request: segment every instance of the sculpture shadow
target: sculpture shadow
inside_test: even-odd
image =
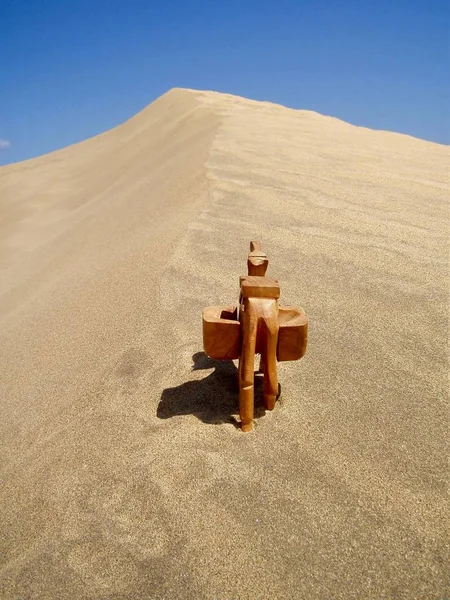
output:
[[[192,356],[193,364],[192,371],[215,369],[214,371],[201,380],[188,381],[176,387],[165,389],[162,393],[157,410],[157,417],[162,419],[191,414],[206,424],[218,424],[231,423],[239,428],[239,423],[236,417],[239,413],[239,395],[238,370],[233,361],[226,361],[211,359],[203,352],[197,352]],[[255,418],[259,418],[265,414],[263,398],[263,377],[255,375]]]

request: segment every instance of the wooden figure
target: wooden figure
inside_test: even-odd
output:
[[[266,409],[273,410],[278,394],[277,361],[298,360],[305,354],[307,342],[307,318],[303,309],[299,307],[279,306],[280,289],[278,281],[265,276],[268,265],[268,260],[259,241],[251,241],[247,264],[249,275],[240,277],[240,291],[239,306],[216,306],[205,308],[203,312],[203,343],[205,353],[212,358],[223,360],[239,359],[239,408],[242,431],[251,431],[254,412],[254,362],[255,354],[261,354],[260,371],[264,373],[264,402]]]

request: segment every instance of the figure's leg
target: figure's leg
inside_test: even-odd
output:
[[[254,361],[256,341],[257,320],[247,313],[244,318],[243,327],[243,340],[240,359],[239,360],[239,383],[240,387],[239,400],[239,406],[241,423],[241,427],[244,432],[252,431],[252,422],[254,415]]]
[[[264,403],[267,410],[274,410],[276,399],[278,392],[278,386],[277,367],[276,354],[278,338],[278,323],[272,320],[266,323],[267,328],[266,333],[264,359]]]

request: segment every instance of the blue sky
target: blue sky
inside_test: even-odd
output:
[[[449,66],[450,2],[424,1],[269,0],[183,0],[0,0],[0,165],[33,157],[90,137],[123,122],[172,87],[211,89],[332,115],[357,125],[397,131],[442,143],[450,143],[448,104],[450,99]]]

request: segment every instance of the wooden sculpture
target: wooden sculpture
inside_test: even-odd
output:
[[[212,358],[223,360],[239,359],[239,408],[242,431],[251,431],[254,412],[254,362],[255,354],[261,354],[260,371],[264,373],[264,402],[266,409],[273,410],[278,394],[277,361],[299,360],[305,353],[307,342],[307,318],[302,308],[289,306],[283,307],[279,306],[280,287],[277,280],[265,276],[268,265],[268,260],[258,241],[252,241],[250,245],[250,250],[247,263],[249,275],[240,277],[240,297],[238,306],[214,306],[205,308],[203,312],[203,343],[205,353]]]

